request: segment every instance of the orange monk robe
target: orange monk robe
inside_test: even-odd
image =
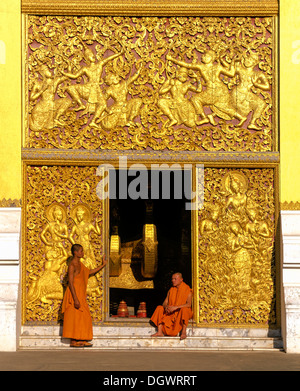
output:
[[[191,308],[187,307],[181,308],[170,314],[166,313],[163,306],[159,305],[156,309],[151,318],[151,321],[157,326],[162,323],[162,330],[165,335],[172,336],[176,336],[182,330],[183,324],[188,325],[188,321],[192,318],[193,314]],[[168,293],[168,306],[174,306],[186,304],[188,296],[192,290],[186,283],[182,282],[178,287],[171,287]]]
[[[80,273],[74,277],[74,286],[77,297],[80,303],[80,306],[79,310],[74,307],[74,302],[72,294],[68,286],[64,296],[62,307],[62,312],[64,313],[63,330],[63,338],[69,338],[79,340],[90,340],[93,338],[92,319],[90,313],[88,304],[86,298],[86,294],[87,286],[89,275],[89,269],[81,263]]]

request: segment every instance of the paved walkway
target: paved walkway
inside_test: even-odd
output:
[[[41,351],[32,351],[0,352],[0,371],[112,371],[146,371],[150,373],[153,371],[175,371],[178,373],[182,371],[195,371],[199,372],[206,371],[291,371],[300,373],[300,354],[287,354],[281,351],[269,352],[264,351],[260,352],[252,351],[247,352],[236,351],[232,352],[206,351],[197,352],[159,351],[119,351],[89,350],[86,347],[84,350],[78,349],[63,351],[51,351],[47,350]]]

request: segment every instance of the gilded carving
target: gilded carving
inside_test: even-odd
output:
[[[86,1],[78,0],[57,0],[54,2],[50,0],[21,0],[21,8],[23,13],[41,15],[103,15],[116,16],[114,15],[131,16],[183,16],[198,15],[217,16],[221,15],[228,16],[241,16],[248,15],[252,16],[271,15],[278,15],[278,0],[253,0],[250,2],[246,0],[202,0],[202,2],[186,0],[169,0],[164,2],[157,0],[150,3],[146,0],[121,0],[123,1],[113,0],[109,1],[105,0],[90,0]]]
[[[273,19],[269,17],[260,18],[242,17],[107,17],[27,16],[27,80],[25,88],[28,93],[26,111],[27,116],[25,146],[31,148],[131,150],[190,151],[272,151],[274,128],[273,118],[274,98],[272,91],[273,79]]]
[[[91,219],[92,218],[90,208],[86,205],[80,204],[73,207],[70,213],[72,219],[74,223],[69,236],[69,239],[72,244],[78,243],[82,245],[84,249],[84,256],[82,261],[87,268],[92,269],[97,267],[96,259],[94,253],[93,246],[90,239],[90,234],[93,233],[96,235],[101,235],[101,229],[98,223],[96,222],[95,226],[92,224]],[[100,295],[101,291],[99,287],[98,276],[93,276],[88,279],[87,292],[89,294],[95,294]]]
[[[142,268],[141,272],[144,278],[154,278],[156,274],[157,270],[158,263],[157,250],[158,243],[157,239],[156,226],[153,224],[145,224],[143,230],[143,257]]]
[[[265,326],[276,324],[276,313],[275,302],[276,298],[275,279],[274,238],[275,211],[274,206],[273,169],[226,169],[206,168],[204,174],[205,179],[204,192],[204,208],[198,212],[199,222],[199,257],[198,261],[199,285],[199,322],[205,324],[235,324],[240,325],[244,324]]]
[[[276,289],[274,247],[275,225],[274,170],[269,168],[245,168],[241,169],[219,168],[204,168],[204,207],[198,211],[198,239],[197,244],[198,260],[196,273],[197,283],[196,292],[198,304],[198,323],[206,325],[232,325],[269,326],[276,323]],[[64,287],[68,256],[71,243],[81,240],[86,250],[86,256],[83,261],[92,266],[97,264],[97,259],[103,252],[103,204],[95,193],[99,180],[96,174],[97,167],[75,166],[28,166],[27,168],[26,187],[26,214],[25,259],[23,272],[25,288],[24,305],[24,318],[26,322],[55,322],[60,319],[60,308]],[[114,251],[122,257],[122,269],[119,277],[110,276],[110,286],[116,286],[124,281],[130,289],[138,289],[142,283],[144,288],[152,288],[153,281],[140,282],[135,286],[131,268],[137,255],[142,259],[144,250],[155,256],[156,239],[151,230],[149,241],[146,234],[139,256],[137,252],[138,243],[129,243],[122,249],[116,247]],[[94,321],[103,321],[104,307],[104,282],[102,276],[91,284],[88,299]]]
[[[95,167],[62,166],[28,166],[26,174],[26,226],[25,259],[23,269],[25,282],[24,291],[24,320],[38,322],[52,322],[60,320],[60,308],[66,283],[66,275],[71,244],[76,242],[83,245],[85,252],[82,262],[91,268],[96,267],[103,251],[103,205],[96,193],[96,187],[99,181]],[[101,321],[103,316],[103,287],[102,274],[97,277],[90,278],[88,288],[88,300],[94,321]]]

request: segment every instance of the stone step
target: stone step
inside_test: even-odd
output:
[[[188,338],[181,341],[179,337],[150,337],[156,330],[152,327],[133,325],[132,327],[128,326],[95,326],[94,329],[93,347],[85,349],[102,350],[126,350],[130,349],[135,350],[199,350],[281,350],[283,346],[279,330],[258,329],[212,328],[189,327],[187,331]],[[52,349],[56,350],[69,349],[69,340],[61,338],[61,327],[57,326],[23,326],[19,343],[19,349],[24,350],[33,350]]]

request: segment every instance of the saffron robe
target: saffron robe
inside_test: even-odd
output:
[[[163,306],[159,305],[156,309],[151,318],[151,321],[157,326],[162,324],[162,330],[165,335],[172,336],[176,336],[182,329],[183,324],[188,325],[188,321],[192,318],[193,314],[191,308],[185,307],[181,308],[170,314],[166,313]],[[186,283],[182,282],[178,287],[171,287],[168,293],[168,306],[174,306],[186,304],[188,296],[192,290]]]
[[[80,309],[75,309],[73,296],[69,287],[67,287],[62,304],[62,312],[64,313],[63,330],[62,336],[65,338],[69,338],[79,340],[91,340],[93,337],[92,320],[88,304],[86,298],[87,285],[89,276],[89,269],[81,263],[80,271],[74,278],[74,286],[77,297],[80,303]]]

